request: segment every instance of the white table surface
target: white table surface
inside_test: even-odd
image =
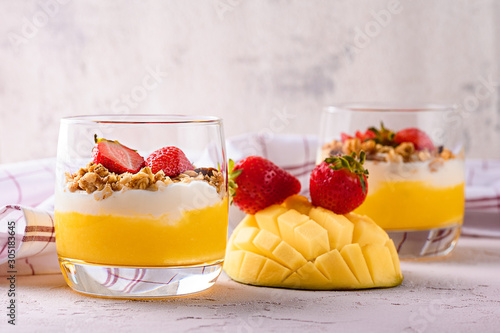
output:
[[[102,299],[83,296],[71,291],[61,275],[46,275],[17,277],[17,315],[15,328],[7,324],[7,282],[4,278],[0,283],[0,332],[120,332],[125,331],[148,332],[275,332],[447,332],[500,332],[500,239],[461,237],[456,249],[449,257],[439,260],[415,262],[402,262],[402,268],[405,278],[402,285],[395,288],[345,292],[320,292],[254,287],[236,283],[223,274],[212,289],[193,296],[163,300],[140,301],[130,300]]]

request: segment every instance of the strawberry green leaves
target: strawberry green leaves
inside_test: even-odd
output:
[[[361,151],[359,157],[359,161],[356,159],[357,155],[354,151],[351,155],[336,156],[332,156],[325,159],[326,163],[330,164],[329,167],[333,170],[338,170],[345,169],[350,172],[355,174],[359,177],[362,188],[364,194],[366,194],[367,185],[366,178],[369,174],[368,170],[363,167],[366,157],[365,151]]]

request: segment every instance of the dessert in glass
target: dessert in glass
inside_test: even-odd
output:
[[[318,163],[329,155],[359,153],[362,149],[366,154],[366,161],[364,165],[369,171],[368,182],[368,194],[365,202],[354,212],[371,217],[385,230],[394,241],[401,259],[412,259],[444,256],[452,251],[459,237],[464,213],[464,161],[462,119],[457,109],[453,106],[437,105],[411,106],[359,105],[352,104],[325,108],[323,114]]]
[[[55,212],[56,244],[61,269],[69,286],[78,292],[94,296],[136,298],[166,297],[189,294],[205,290],[214,284],[221,271],[226,247],[228,215],[227,170],[222,120],[214,117],[169,115],[98,115],[70,117],[61,119],[58,147]]]

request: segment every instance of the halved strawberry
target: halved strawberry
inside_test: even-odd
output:
[[[415,150],[419,151],[420,150],[428,149],[430,151],[434,151],[435,147],[432,141],[428,135],[423,131],[419,129],[415,128],[407,128],[397,132],[394,137],[394,141],[398,144],[405,142],[409,142],[413,143]]]
[[[349,139],[357,138],[361,140],[361,142],[363,142],[371,139],[375,139],[379,136],[381,131],[379,131],[376,129],[372,127],[372,128],[367,129],[364,133],[358,130],[356,132],[354,137],[343,132],[341,134],[341,141],[344,142]],[[383,128],[383,123],[382,126],[382,131],[386,129]]]
[[[121,144],[117,141],[113,141],[99,138],[95,134],[94,139],[96,144],[92,150],[93,160],[94,164],[100,164],[107,168],[111,172],[121,174],[126,172],[137,173],[145,164],[143,157],[139,155],[136,151],[129,148]]]
[[[365,159],[365,152],[361,151],[358,162],[355,152],[351,155],[337,156],[328,157],[313,170],[310,177],[310,194],[313,205],[322,207],[330,210],[338,214],[345,214],[353,210],[362,204],[366,197],[368,189],[367,177],[368,171],[362,166]]]
[[[347,134],[343,132],[341,134],[341,142],[343,143],[348,140],[351,139],[353,139],[353,136]]]
[[[355,136],[361,140],[361,142],[363,142],[371,139],[375,139],[376,137],[376,133],[369,129],[368,129],[364,132],[366,133],[359,132],[361,131],[356,131]]]
[[[165,175],[170,177],[174,177],[185,171],[194,169],[193,165],[189,161],[182,150],[174,146],[167,146],[169,147],[164,147],[155,151],[148,156],[146,160],[146,165],[150,167],[152,172],[156,173],[162,169]]]
[[[301,185],[298,179],[286,171],[282,169],[270,161],[260,156],[249,156],[242,160],[233,167],[234,162],[230,161],[229,169],[230,173],[229,181],[230,191],[234,204],[247,214],[252,214],[274,204],[279,204],[284,201],[287,197],[300,192]]]

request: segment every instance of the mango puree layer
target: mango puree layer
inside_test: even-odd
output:
[[[146,216],[91,215],[74,212],[55,211],[56,243],[58,255],[65,258],[81,260],[90,263],[112,265],[141,266],[169,266],[202,264],[224,259],[227,235],[228,213],[228,202],[226,197],[221,202],[209,207],[183,212],[180,219],[173,221],[166,214],[159,217]]]
[[[368,191],[368,195],[364,203],[355,210],[356,213],[369,216],[380,226],[386,230],[419,230],[445,227],[454,224],[462,224],[464,212],[464,193],[465,183],[447,187],[435,187],[430,182],[422,181],[384,181],[377,184],[377,190],[372,194]]]

